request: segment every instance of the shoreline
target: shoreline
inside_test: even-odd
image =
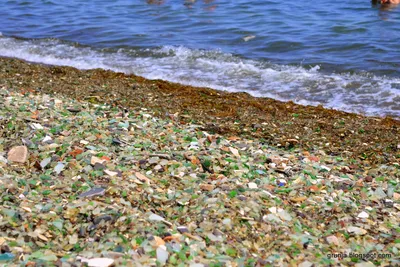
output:
[[[352,158],[363,164],[386,163],[399,163],[398,157],[400,153],[400,121],[389,117],[368,117],[361,115],[323,108],[322,106],[304,106],[290,102],[282,102],[274,99],[253,97],[246,93],[233,93],[184,85],[160,80],[149,80],[139,76],[99,69],[89,70],[79,70],[73,67],[55,66],[32,63],[13,58],[0,58],[0,86],[21,90],[31,90],[43,93],[57,93],[80,100],[88,100],[94,103],[106,102],[121,107],[140,107],[152,110],[160,117],[172,116],[182,124],[193,123],[202,125],[203,129],[220,134],[246,136],[258,138],[269,145],[288,149],[299,148],[310,152],[322,150],[329,155]]]

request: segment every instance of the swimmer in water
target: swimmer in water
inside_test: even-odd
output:
[[[372,0],[372,4],[377,5],[377,4],[386,5],[391,5],[391,4],[395,5],[400,4],[400,0]]]
[[[380,10],[385,11],[389,11],[393,10],[398,7],[399,3],[400,5],[400,0],[380,0]]]
[[[380,3],[385,5],[388,4],[400,4],[400,0],[381,0]]]
[[[376,5],[380,4],[380,10],[385,11],[389,11],[394,9],[400,4],[400,0],[371,0],[372,4],[376,6]]]

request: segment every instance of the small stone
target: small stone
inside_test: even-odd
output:
[[[233,221],[229,218],[226,218],[221,222],[225,225],[230,226],[232,222]]]
[[[154,221],[164,221],[164,218],[160,216],[155,214],[151,214],[149,217],[149,220]]]
[[[1,154],[0,156],[0,163],[2,163],[7,164],[8,162],[6,158],[4,158]]]
[[[308,261],[305,261],[301,263],[297,266],[300,267],[309,267],[313,266],[313,263]]]
[[[48,158],[43,159],[40,163],[41,168],[43,169],[51,162],[51,158],[50,157]]]
[[[158,157],[162,159],[164,159],[171,160],[171,156],[167,154],[152,154],[149,156],[154,157]]]
[[[243,195],[239,195],[237,198],[242,201],[246,201],[247,199],[247,197]]]
[[[326,241],[330,244],[339,245],[339,241],[337,237],[333,235],[326,237]]]
[[[240,137],[236,136],[231,136],[227,138],[228,140],[233,141],[237,141],[241,139]]]
[[[364,185],[363,180],[362,179],[358,179],[356,183],[354,184],[359,187],[363,187]]]
[[[108,170],[104,170],[104,174],[105,173],[110,176],[113,177],[119,174],[117,173],[119,172],[116,172]]]
[[[251,183],[248,183],[248,187],[251,189],[257,189],[258,187],[259,186],[255,183],[253,182],[249,182]]]
[[[120,259],[124,257],[125,255],[124,253],[120,252],[113,251],[109,251],[104,254],[104,255],[114,259]],[[117,248],[120,247],[119,245]]]
[[[224,234],[221,230],[217,229],[215,229],[214,228],[213,233],[215,236],[219,236],[219,237],[224,235]]]
[[[151,180],[147,177],[139,172],[136,172],[135,175],[140,181],[145,182],[148,184],[150,184],[150,182]]]
[[[386,207],[390,208],[394,206],[394,202],[393,201],[389,199],[385,199],[384,203],[385,207]]]
[[[285,141],[291,145],[294,145],[299,143],[299,140],[295,139],[288,139]]]
[[[42,241],[48,242],[49,241],[47,237],[41,234],[38,234],[39,239],[44,240]]]
[[[357,217],[362,218],[368,218],[369,216],[369,214],[367,212],[363,211],[360,213],[359,213]]]
[[[35,145],[34,144],[32,141],[26,138],[21,138],[21,139],[25,146],[26,145],[28,147]]]
[[[279,212],[283,211],[283,209],[275,207],[272,207],[268,209],[270,212],[275,214]]]
[[[189,232],[188,228],[185,226],[178,226],[177,229],[179,232],[183,234],[184,233],[185,233]]]
[[[75,149],[68,153],[73,157],[75,157],[83,153],[84,151],[84,150],[78,147],[75,148]]]
[[[88,173],[92,171],[93,169],[91,165],[86,165],[82,170],[84,173]]]
[[[317,185],[313,185],[309,187],[309,191],[314,192],[318,192],[319,191],[319,187]]]
[[[0,261],[7,261],[12,260],[15,256],[14,254],[10,253],[3,253],[5,254],[0,254]]]
[[[82,141],[81,139],[80,144],[87,145],[89,144],[89,141],[83,140]]]
[[[45,128],[40,124],[38,123],[32,123],[31,126],[34,130],[41,130]]]
[[[393,199],[396,200],[400,200],[400,194],[395,192],[393,194]]]
[[[21,207],[22,209],[30,213],[32,212],[31,208],[27,207]]]
[[[237,149],[230,147],[229,148],[230,152],[235,156],[239,158],[240,158],[240,155]]]
[[[67,131],[65,130],[59,133],[63,136],[70,136],[71,132],[72,131]]]
[[[97,225],[92,223],[88,225],[87,230],[87,231],[91,231],[90,232],[96,229],[97,227]]]
[[[287,221],[291,221],[292,219],[291,215],[287,212],[284,210],[280,211],[279,211],[277,215],[283,220]]]
[[[214,189],[214,185],[208,184],[200,184],[200,189],[207,191],[212,191]]]
[[[79,232],[78,237],[82,238],[86,236],[86,228],[81,226],[79,229]]]
[[[101,164],[105,162],[105,160],[103,159],[101,159],[95,156],[92,156],[91,159],[91,165],[94,166],[95,166],[96,163],[100,163]]]
[[[54,173],[55,171],[58,176],[64,169],[65,165],[63,163],[59,162],[55,167],[54,169]]]
[[[138,163],[142,169],[145,169],[146,168],[146,164],[149,162],[145,159],[142,159],[138,161]]]
[[[374,179],[370,176],[367,176],[364,178],[365,182],[372,182],[373,180]]]
[[[375,267],[376,265],[371,262],[360,262],[362,263],[358,263],[353,266],[357,267]]]
[[[24,163],[27,161],[28,155],[28,150],[26,146],[14,146],[16,147],[12,147],[10,151],[8,153],[8,158],[7,156],[8,161],[16,162],[20,163]]]
[[[76,258],[79,259],[84,263],[88,263],[86,264],[90,267],[108,267],[113,265],[114,263],[114,259],[106,258],[95,258],[89,259],[78,257]]]
[[[104,195],[105,193],[105,189],[103,188],[94,188],[86,192],[79,195],[78,198],[90,197],[100,195]]]
[[[165,245],[165,241],[161,238],[157,236],[153,236],[154,240],[154,244],[155,248],[159,247],[160,246]]]
[[[277,156],[273,156],[267,159],[268,163],[273,163],[276,165],[274,166],[281,164],[283,162],[281,158],[282,157]]]
[[[276,207],[271,207],[268,209],[271,213],[275,214],[279,211],[278,210]]]
[[[212,242],[223,242],[223,237],[214,235],[213,233],[208,233],[207,236]]]
[[[50,144],[54,142],[53,141],[51,137],[47,135],[44,139],[43,137],[42,143]]]
[[[4,237],[0,237],[0,253],[4,253],[11,252],[11,251],[10,247],[6,244],[6,239]]]
[[[167,261],[169,257],[169,253],[167,251],[166,247],[163,245],[162,245],[158,247],[156,251],[157,259],[163,266]]]
[[[308,159],[312,162],[319,162],[320,161],[319,157],[315,156],[309,156]]]
[[[266,223],[268,221],[282,223],[282,220],[274,214],[267,214],[269,215],[265,215],[264,214],[263,219]]]
[[[112,144],[115,145],[121,145],[124,143],[117,138],[113,138],[112,140]]]
[[[300,201],[300,203],[308,199],[307,198],[306,196],[298,196],[300,197],[296,197],[289,199],[293,202],[299,203]]]
[[[105,168],[106,167],[102,164],[98,162],[97,161],[94,165],[93,169],[96,170],[104,170]]]
[[[50,143],[47,147],[47,148],[52,149],[60,147],[61,145],[53,143],[51,145]]]
[[[282,187],[286,185],[287,183],[287,181],[283,179],[279,179],[277,185]]]
[[[350,233],[352,233],[356,235],[364,235],[368,232],[366,230],[358,227],[351,226],[347,228],[347,231]]]
[[[69,240],[69,244],[74,245],[78,242],[78,236],[75,232],[74,234],[70,235],[68,239],[69,239],[68,242]]]
[[[378,198],[378,199],[382,199],[386,197],[387,197],[387,195],[384,191],[382,187],[378,187],[374,192],[374,196]]]
[[[164,172],[165,171],[164,167],[158,164],[158,166],[157,164],[154,168],[155,171],[160,172]]]
[[[69,107],[66,109],[72,113],[78,113],[82,110],[81,109],[73,107]]]
[[[161,160],[157,157],[151,157],[148,162],[150,165],[157,164],[159,164],[157,163]]]
[[[93,220],[93,222],[95,225],[99,224],[103,221],[105,222],[110,221],[114,218],[110,215],[101,215],[97,217]]]
[[[322,168],[320,169],[328,172],[332,169],[324,165],[319,166]]]

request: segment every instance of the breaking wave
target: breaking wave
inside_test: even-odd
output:
[[[41,39],[29,40],[0,36],[0,56],[18,58],[33,62],[55,65],[70,66],[82,69],[100,68],[127,73],[132,73],[151,79],[160,79],[197,86],[207,87],[234,92],[243,91],[259,97],[269,97],[280,100],[286,101],[290,100],[300,104],[309,105],[322,105],[326,107],[369,115],[388,115],[400,118],[400,78],[373,75],[367,72],[363,73],[327,73],[321,70],[318,65],[308,68],[301,66],[279,65],[264,61],[246,59],[216,50],[211,51],[192,49],[185,47],[166,46],[159,48],[112,48],[100,49],[62,41],[57,39]]]

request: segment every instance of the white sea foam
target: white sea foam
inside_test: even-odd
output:
[[[21,40],[8,37],[0,37],[0,56],[20,58],[28,61],[49,64],[71,66],[82,69],[100,68],[129,73],[134,73],[150,79],[162,79],[191,85],[208,87],[235,92],[244,91],[256,96],[273,98],[286,101],[291,100],[300,104],[313,105],[321,104],[326,107],[373,115],[389,115],[400,117],[400,79],[396,78],[379,77],[369,74],[325,73],[317,66],[309,69],[299,66],[278,65],[259,61],[244,59],[218,51],[207,51],[167,46],[161,48],[136,50],[130,49],[119,49],[118,51],[102,50],[65,43],[55,39],[39,40]]]

